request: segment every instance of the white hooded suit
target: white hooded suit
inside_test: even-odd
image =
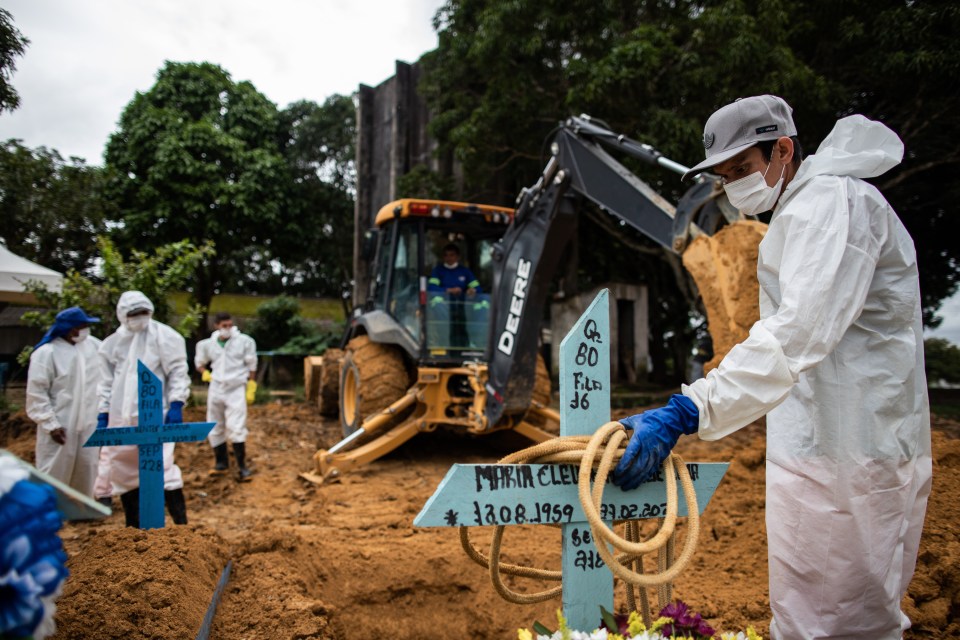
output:
[[[63,337],[58,337],[38,348],[31,354],[26,393],[26,413],[39,425],[36,446],[36,467],[87,496],[92,496],[97,470],[99,447],[84,448],[83,445],[95,429],[97,413],[97,386],[100,381],[98,348],[101,342],[92,336],[75,345]],[[66,433],[66,444],[60,445],[50,437],[50,433],[62,427]]]
[[[105,339],[100,349],[102,377],[98,392],[100,413],[109,412],[109,426],[136,426],[138,415],[137,382],[137,360],[141,360],[163,383],[165,416],[171,402],[185,402],[190,392],[185,339],[170,327],[151,319],[145,330],[134,332],[124,326],[129,311],[145,307],[153,311],[153,304],[139,291],[129,291],[122,294],[117,306],[117,316],[121,324],[117,331]],[[110,478],[114,493],[118,495],[139,487],[138,447],[134,444],[107,448],[110,462]],[[180,468],[173,462],[175,443],[163,443],[164,490],[182,489],[183,484]]]
[[[217,423],[207,438],[210,444],[214,448],[228,441],[234,443],[244,443],[247,436],[246,419],[247,415],[246,386],[250,373],[257,368],[256,344],[253,339],[232,326],[229,339],[220,344],[219,331],[215,331],[210,337],[197,343],[195,358],[195,367],[212,367],[212,377],[207,400],[207,421]]]
[[[913,242],[891,207],[876,188],[861,179],[880,175],[900,162],[904,149],[898,137],[883,125],[858,115],[841,119],[814,155],[806,159],[780,198],[759,252],[760,318],[748,338],[729,352],[717,369],[682,390],[700,409],[699,437],[716,440],[767,414],[767,483],[766,518],[769,546],[771,636],[776,639],[848,638],[899,639],[909,623],[898,607],[913,574],[931,482],[932,467],[917,262]]]

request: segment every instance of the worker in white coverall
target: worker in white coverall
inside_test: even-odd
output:
[[[89,324],[101,322],[99,318],[88,316],[80,307],[71,307],[58,313],[52,325],[31,353],[26,387],[26,413],[37,424],[36,465],[38,469],[88,496],[93,495],[99,452],[99,447],[84,448],[83,445],[95,429],[97,413],[96,390],[100,379],[99,340],[90,335]]]
[[[760,319],[708,376],[685,386],[664,407],[620,421],[634,432],[614,473],[614,483],[631,489],[653,474],[683,432],[709,441],[721,438],[767,414],[766,516],[772,639],[844,638],[899,639],[910,624],[899,605],[913,575],[931,481],[932,464],[917,263],[913,241],[880,191],[862,179],[879,176],[901,162],[904,144],[888,127],[859,115],[841,118],[813,156],[801,161],[791,109],[782,99],[769,95],[743,99],[721,108],[708,119],[703,133],[707,159],[690,170],[688,176],[708,169],[722,178],[729,201],[747,215],[773,210],[769,227],[759,247]]]
[[[221,312],[214,317],[216,331],[208,338],[197,343],[194,365],[205,380],[210,382],[207,400],[207,421],[217,423],[207,438],[215,454],[215,465],[210,475],[219,475],[227,472],[229,465],[227,441],[231,443],[238,468],[238,480],[247,481],[252,473],[246,463],[246,450],[245,445],[248,433],[246,423],[248,402],[252,402],[256,387],[255,379],[257,368],[256,344],[252,337],[240,332],[229,313]]]
[[[173,328],[152,319],[154,307],[151,301],[140,291],[127,291],[121,295],[117,305],[117,317],[121,326],[103,341],[100,349],[102,378],[98,389],[99,407],[97,428],[136,426],[138,415],[138,387],[137,364],[138,359],[157,376],[163,384],[165,423],[182,423],[182,409],[190,391],[185,340]],[[127,526],[139,527],[139,458],[137,445],[107,447],[111,482],[114,495],[120,495]],[[174,443],[163,443],[164,497],[168,511],[175,524],[187,524],[187,518],[181,471],[174,461]]]

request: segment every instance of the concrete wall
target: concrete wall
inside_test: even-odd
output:
[[[648,345],[649,334],[648,319],[648,292],[646,286],[614,283],[604,285],[609,291],[611,346],[611,380],[615,382],[635,382],[643,379],[647,369],[649,352]],[[559,375],[559,353],[560,343],[590,304],[601,289],[597,288],[585,293],[579,294],[551,304],[550,338],[550,363],[552,376]],[[620,326],[621,316],[629,316],[624,311],[632,306],[632,326]],[[622,353],[632,338],[633,348],[627,353]]]
[[[417,90],[421,74],[421,65],[396,61],[396,74],[376,87],[360,85],[358,95],[356,158],[357,180],[357,195],[355,208],[354,249],[354,303],[356,307],[365,300],[370,277],[369,266],[360,259],[364,233],[374,225],[376,214],[382,206],[398,198],[420,195],[399,193],[398,180],[420,164],[444,175],[455,175],[452,159],[437,157],[437,143],[428,134],[429,113]]]

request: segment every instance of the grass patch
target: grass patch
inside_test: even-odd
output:
[[[211,315],[221,311],[225,311],[237,316],[251,318],[256,316],[256,309],[263,303],[276,296],[260,296],[241,294],[218,294],[212,299],[209,311]],[[319,320],[341,322],[345,319],[342,305],[339,299],[331,298],[297,298],[299,304],[302,317],[309,320]],[[182,314],[186,311],[190,296],[186,291],[170,294],[169,299],[174,314]]]

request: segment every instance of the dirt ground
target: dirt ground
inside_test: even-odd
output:
[[[455,529],[413,529],[412,521],[453,462],[493,462],[519,443],[508,435],[476,438],[440,433],[420,435],[391,455],[335,483],[318,487],[299,479],[318,445],[329,446],[338,440],[339,425],[321,418],[311,404],[252,406],[248,449],[257,473],[249,484],[207,475],[213,457],[205,444],[178,444],[177,460],[184,472],[190,525],[146,532],[125,529],[119,511],[104,521],[68,523],[62,531],[72,573],[58,602],[58,638],[195,638],[223,567],[232,558],[232,571],[209,637],[220,640],[414,638],[515,638],[517,627],[530,627],[535,619],[553,626],[559,599],[536,605],[513,605],[498,599],[485,572],[463,555]],[[731,461],[731,466],[705,513],[695,561],[676,583],[675,593],[719,630],[738,630],[752,624],[764,637],[768,632],[767,568],[764,519],[764,432],[761,425],[753,425],[716,444],[685,437],[677,449],[688,461]],[[934,419],[934,484],[917,571],[904,606],[916,624],[906,638],[960,637],[960,541],[956,524],[960,516],[960,423]],[[504,543],[506,561],[559,568],[559,535],[556,529],[521,527],[509,530]],[[31,461],[34,431],[23,415],[0,416],[0,444]],[[516,589],[534,591],[550,585],[509,582]],[[186,419],[203,420],[202,409],[188,409]],[[477,540],[490,539],[485,528]]]

